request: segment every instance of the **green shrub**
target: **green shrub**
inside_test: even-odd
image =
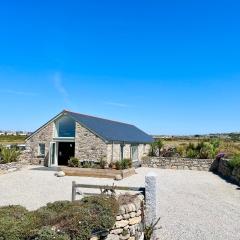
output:
[[[186,155],[186,150],[184,146],[180,145],[176,147],[176,151],[181,157],[185,157]]]
[[[127,169],[132,167],[132,160],[130,159],[124,159],[121,161],[122,169]]]
[[[112,228],[115,222],[116,215],[119,207],[115,198],[110,197],[103,195],[95,196],[87,197],[81,200],[77,208],[75,206],[74,211],[70,212],[68,210],[66,217],[59,221],[60,231],[68,234],[72,239],[83,240],[88,240],[90,237],[93,230],[100,229],[108,229]]]
[[[54,225],[63,218],[66,214],[66,212],[70,212],[73,208],[73,203],[68,201],[57,201],[53,203],[48,203],[46,206],[42,207],[35,211],[35,212],[38,216],[43,226]],[[75,206],[77,203],[76,201]]]
[[[20,206],[14,206],[0,207],[0,240],[48,240],[52,239],[63,240],[89,240],[93,231],[101,229],[110,229],[113,227],[119,207],[117,200],[115,198],[104,195],[94,196],[84,198],[80,201],[71,202],[67,201],[61,201],[50,203],[43,207],[35,211],[30,212]]]
[[[231,169],[238,168],[240,168],[240,154],[236,154],[229,162],[228,160],[228,164]]]
[[[157,148],[157,146],[156,142],[152,142],[154,143],[151,143],[150,148],[148,155],[151,156],[156,156],[157,154],[156,155]]]
[[[206,159],[215,158],[217,154],[219,144],[220,143],[216,141],[210,142],[206,141],[202,141],[196,145],[192,143],[189,143],[186,148],[186,156],[189,158],[195,158]]]
[[[83,163],[82,161],[81,167],[84,168],[94,168],[95,166],[94,162],[90,161],[84,161]]]
[[[38,218],[31,212],[29,212],[24,208],[20,206],[9,206],[5,207],[1,207],[0,210],[0,240],[21,240],[30,239],[30,237],[34,236],[34,235],[40,226],[40,223]]]
[[[198,154],[196,150],[192,149],[188,149],[186,152],[186,157],[189,158],[197,158],[198,156]]]
[[[119,161],[118,161],[114,164],[116,164],[116,169],[118,170],[122,170],[127,169],[132,167],[132,160],[130,159],[123,159]]]
[[[121,161],[116,161],[115,165],[117,170],[121,170],[122,168]]]
[[[199,158],[201,159],[205,159],[214,158],[216,157],[216,153],[217,153],[215,148],[214,145],[210,144],[212,143],[207,142],[203,142],[200,146],[199,154]]]
[[[80,162],[78,158],[73,157],[72,156],[68,162],[68,166],[71,167],[79,167],[80,166]]]
[[[19,157],[20,153],[16,148],[8,148],[2,147],[1,150],[0,155],[1,163],[8,163],[17,161],[18,157]]]
[[[101,169],[105,169],[107,165],[107,161],[102,158],[101,159],[99,163],[99,165]]]
[[[39,230],[34,238],[34,240],[54,240],[52,239],[57,240],[70,240],[70,237],[65,234],[57,233],[50,227],[48,226],[46,227],[44,227]]]

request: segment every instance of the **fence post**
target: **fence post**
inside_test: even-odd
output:
[[[72,202],[75,201],[76,197],[76,186],[75,188],[76,183],[74,180],[72,183]]]
[[[151,224],[156,222],[157,218],[157,176],[155,173],[151,172],[147,174],[145,178],[145,185],[146,197],[145,195],[146,201],[146,207],[145,222],[147,226],[151,225]],[[152,239],[155,239],[156,237],[156,233],[153,233]]]

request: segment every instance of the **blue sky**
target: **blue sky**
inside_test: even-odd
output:
[[[210,0],[194,1],[147,1],[137,0],[67,1],[14,1],[10,0],[0,2],[0,129],[34,130],[64,108],[79,112],[132,123],[152,134],[186,134],[240,131],[240,14],[240,1],[225,0],[215,1]]]

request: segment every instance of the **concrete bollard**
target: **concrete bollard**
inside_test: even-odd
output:
[[[151,172],[146,175],[145,180],[146,207],[145,222],[147,226],[151,225],[151,224],[156,222],[157,218],[157,174],[153,172]],[[155,239],[156,237],[156,233],[153,233],[152,239]]]

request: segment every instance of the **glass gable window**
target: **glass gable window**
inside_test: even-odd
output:
[[[75,121],[71,118],[67,116],[64,116],[57,120],[55,124],[56,126],[56,137],[75,137]]]

